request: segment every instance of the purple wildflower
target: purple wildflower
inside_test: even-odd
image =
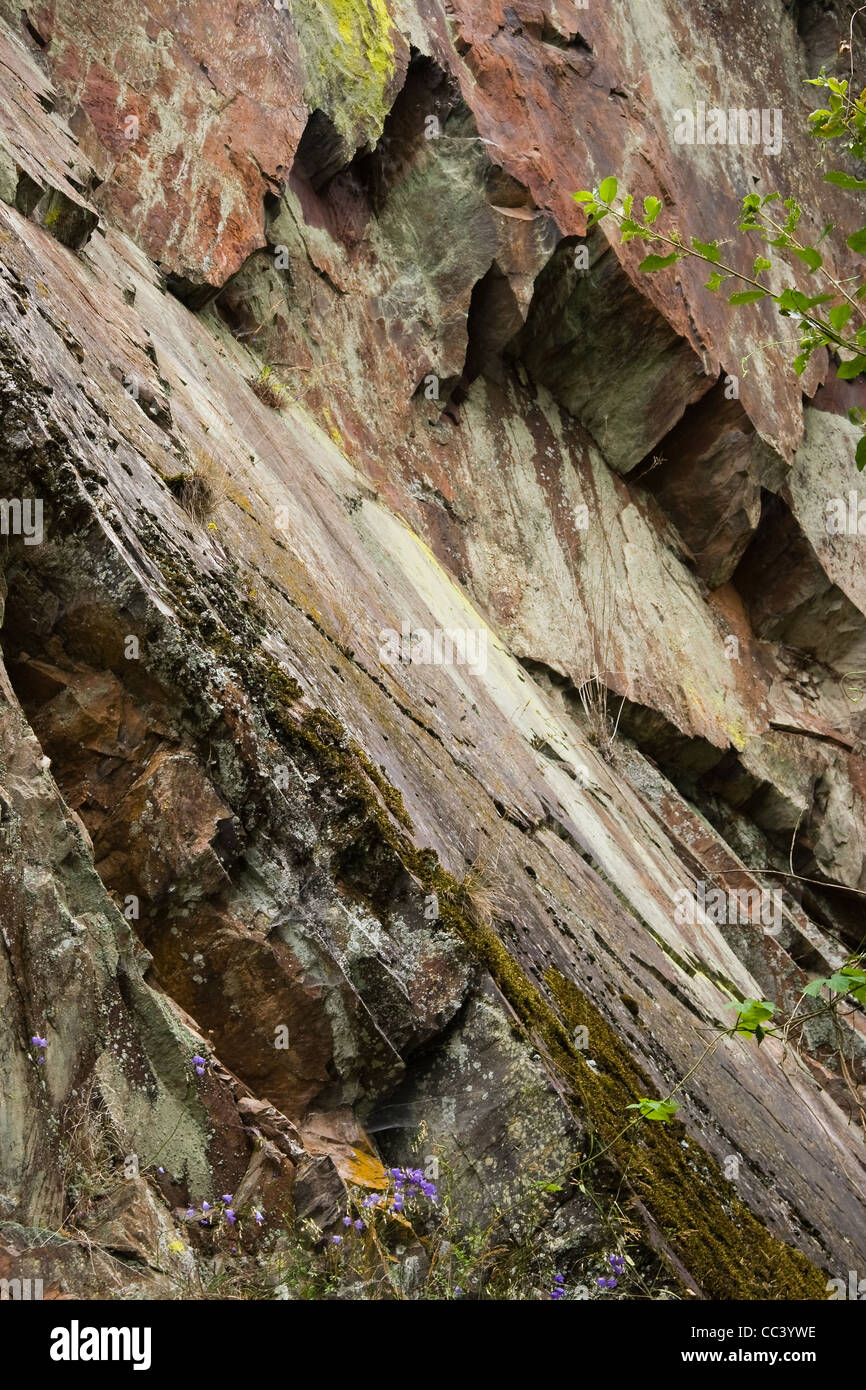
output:
[[[342,1236],[338,1234],[332,1237],[332,1242],[336,1245],[342,1244]]]
[[[557,1286],[549,1293],[549,1298],[552,1300],[559,1300],[565,1297],[565,1291],[561,1286]]]
[[[235,1225],[237,1218],[232,1208],[226,1208],[225,1213],[224,1213],[230,1225]]]
[[[554,1275],[554,1282],[558,1284],[563,1284],[565,1281],[564,1275],[558,1273]]]
[[[227,1204],[231,1204],[233,1200],[233,1194],[223,1194],[221,1200]]]
[[[365,1228],[365,1223],[360,1219],[356,1219],[353,1224],[355,1230],[359,1231],[363,1231]]]
[[[211,1205],[206,1201],[202,1201],[202,1211],[207,1212],[211,1209]]]
[[[257,1225],[263,1224],[264,1218],[260,1211],[256,1210],[254,1213],[254,1218]]]
[[[47,1047],[47,1040],[36,1035],[31,1038],[32,1045],[43,1048]]]

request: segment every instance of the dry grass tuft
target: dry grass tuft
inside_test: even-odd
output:
[[[192,456],[190,471],[165,480],[180,505],[198,525],[212,525],[227,495],[227,482],[225,472],[218,463],[214,454],[205,450],[200,450]]]
[[[476,851],[471,859],[466,855],[468,866],[460,883],[461,905],[474,922],[479,925],[490,927],[501,914],[508,899],[506,880],[499,868],[499,858],[502,845],[494,846],[479,835]]]

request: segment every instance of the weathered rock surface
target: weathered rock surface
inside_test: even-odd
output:
[[[820,174],[804,156],[800,84],[807,71],[793,17],[770,0],[750,5],[734,50],[713,6],[598,7],[345,1],[338,4],[98,7],[58,2],[2,9],[0,123],[0,494],[44,502],[42,543],[11,535],[3,558],[0,699],[0,1030],[0,1259],[23,1278],[39,1266],[58,1289],[114,1297],[177,1294],[196,1270],[183,1211],[229,1191],[242,1211],[335,1221],[348,1183],[383,1190],[383,1162],[408,1162],[419,1125],[451,1170],[466,1222],[485,1226],[507,1207],[511,1238],[541,1229],[570,1262],[604,1249],[596,1208],[566,1183],[598,1138],[615,1149],[597,1180],[627,1199],[644,1259],[680,1288],[722,1299],[821,1297],[827,1279],[866,1259],[863,1016],[856,1010],[839,1037],[816,1021],[794,1051],[726,1036],[693,1072],[707,1037],[745,997],[795,1004],[810,976],[835,970],[860,940],[865,886],[863,715],[850,693],[865,662],[862,537],[827,532],[827,501],[856,489],[852,429],[831,409],[802,409],[824,367],[797,381],[766,348],[728,401],[723,378],[770,336],[770,318],[735,319],[693,279],[637,279],[632,254],[593,234],[587,275],[575,267],[585,229],[570,193],[616,168],[638,195],[659,189],[684,224],[708,199],[721,226],[747,189],[796,179],[798,198],[821,206]],[[786,132],[781,152],[675,146],[672,117],[725,67],[725,105],[780,106]],[[677,913],[698,884],[781,893],[780,921]],[[485,662],[388,661],[385,633],[480,633]],[[682,1084],[677,1123],[615,1147],[628,1104]],[[85,1238],[138,1262],[132,1283],[76,1258]],[[291,386],[275,411],[250,388],[264,360]],[[200,478],[207,507],[190,506],[187,479]]]

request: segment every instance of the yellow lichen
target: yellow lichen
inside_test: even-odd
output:
[[[327,0],[314,4],[307,0],[294,0],[292,9],[307,71],[307,99],[311,109],[318,107],[329,114],[338,132],[356,146],[377,140],[389,108],[389,90],[395,67],[395,47],[390,14],[385,0]]]

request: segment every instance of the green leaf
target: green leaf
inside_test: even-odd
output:
[[[840,171],[832,171],[824,175],[825,181],[839,187],[849,189],[866,189],[866,181]]]
[[[862,373],[866,368],[866,355],[860,354],[847,361],[841,363],[837,370],[837,378],[844,380],[853,379]]]
[[[644,199],[644,210],[647,224],[652,225],[657,218],[662,208],[662,203],[658,198],[650,196]]]
[[[806,263],[811,274],[823,265],[823,259],[819,252],[814,249],[809,247],[799,248],[794,247],[794,254]]]
[[[681,253],[674,252],[666,256],[661,256],[653,254],[648,255],[641,263],[638,268],[641,272],[650,273],[666,268],[681,259]]]
[[[757,289],[739,292],[732,295],[728,301],[730,305],[737,305],[750,303],[762,299],[768,295],[768,291],[761,289]]]
[[[866,974],[849,966],[844,966],[841,971],[834,974],[827,982],[828,986],[837,993],[843,995],[853,994],[859,1000],[866,984]],[[861,440],[860,443],[866,445],[866,440]]]
[[[716,271],[711,274],[711,275],[705,287],[706,288],[712,291],[717,291],[727,277]]]
[[[758,1000],[749,998],[738,1004],[734,1002],[725,1006],[738,1008],[738,1016],[733,1030],[738,1033],[760,1035],[757,1041],[761,1041],[766,1031],[762,1026],[773,1018],[777,1007],[774,1003],[764,1000]]]
[[[644,1097],[639,1099],[637,1103],[628,1105],[626,1109],[639,1109],[642,1117],[659,1122],[665,1122],[673,1116],[680,1108],[677,1102],[671,1099],[659,1100]]]
[[[753,270],[753,277],[756,276],[766,270],[770,269],[772,265],[771,261],[763,257],[757,257],[754,263]]]
[[[707,260],[714,264],[720,260],[717,241],[710,243],[703,243],[693,236],[691,239],[692,247],[702,256]]]
[[[572,195],[575,201],[581,203],[594,202],[594,194],[590,191],[586,190],[582,190]]]
[[[839,331],[844,327],[851,315],[852,309],[849,304],[844,304],[835,307],[829,311],[828,318],[830,323],[834,330]]]
[[[804,989],[802,994],[812,997],[818,997],[821,993],[823,987],[829,983],[829,980],[825,978],[821,978],[811,981]]]
[[[858,470],[862,472],[866,466],[866,435],[863,435],[858,442],[856,450],[855,459]]]
[[[638,236],[644,239],[648,236],[644,231],[641,225],[630,218],[626,217],[621,221],[620,225],[623,243],[626,243]]]
[[[866,227],[856,232],[851,236],[846,239],[847,246],[858,254],[866,254]]]
[[[829,987],[838,993],[845,994],[866,982],[866,976],[852,977],[843,972],[838,972],[828,979],[827,983]]]
[[[809,303],[807,296],[789,286],[776,299],[779,309],[784,312],[804,313],[808,311]]]
[[[794,358],[793,365],[795,372],[798,376],[802,375],[809,360],[810,352],[801,352]]]
[[[790,213],[783,226],[783,231],[789,233],[795,230],[801,217],[802,212],[798,205],[795,204]],[[785,204],[786,208],[792,200],[786,200]]]
[[[618,184],[617,179],[610,175],[601,182],[599,190],[599,196],[602,202],[609,205],[613,201],[617,194]]]

